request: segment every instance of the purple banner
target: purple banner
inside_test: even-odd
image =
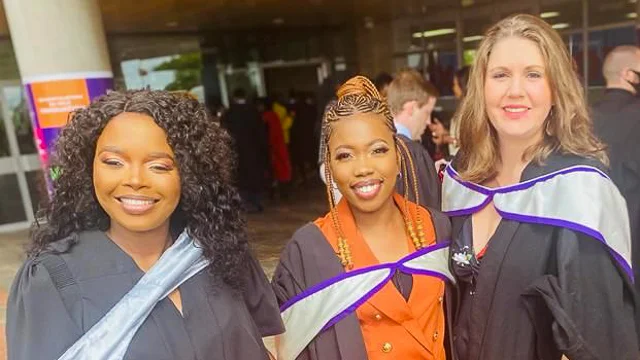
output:
[[[78,108],[86,106],[97,97],[105,94],[108,90],[113,89],[113,79],[109,77],[101,77],[97,78],[90,78],[38,81],[24,84],[27,97],[30,115],[32,122],[34,136],[43,168],[47,169],[49,162],[49,155],[53,150],[54,143],[61,129],[66,125],[69,113]],[[47,181],[55,178],[55,174],[47,174]]]

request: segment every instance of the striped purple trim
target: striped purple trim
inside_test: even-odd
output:
[[[461,180],[458,173],[454,170],[452,166],[446,166],[446,170],[452,179],[468,188],[483,194],[488,195],[492,195],[492,189],[467,181]]]
[[[326,330],[334,325],[341,320],[349,315],[354,312],[369,299],[384,287],[393,277],[395,271],[390,271],[390,274],[379,284],[350,306],[330,320],[320,331],[321,332]]]
[[[596,173],[600,175],[604,178],[610,180],[610,178],[603,172],[597,168],[586,166],[579,166],[568,168],[545,175],[516,184],[497,188],[489,188],[470,182],[459,179],[459,175],[451,166],[447,166],[447,171],[453,180],[470,189],[486,195],[491,195],[499,193],[507,193],[515,191],[524,190],[529,188],[540,182],[548,180],[557,176],[577,172],[585,172]]]
[[[473,207],[465,209],[454,210],[450,211],[443,211],[445,214],[451,217],[455,217],[460,216],[469,215],[479,211],[488,205],[493,199],[493,194],[490,194],[480,205]]]
[[[416,251],[406,256],[398,261],[397,264],[401,264],[412,260],[434,251],[449,247],[450,243],[451,242],[447,241],[445,242],[441,242]]]
[[[294,304],[303,299],[323,290],[328,287],[340,281],[366,273],[382,269],[390,269],[393,267],[389,264],[379,264],[381,265],[376,265],[359,269],[341,274],[312,286],[300,293],[290,299],[286,302],[280,307],[280,311],[283,312],[285,311]]]
[[[353,312],[384,287],[392,278],[396,270],[411,274],[433,276],[441,279],[444,281],[451,281],[448,277],[440,272],[408,268],[403,265],[404,263],[437,250],[449,247],[450,242],[442,242],[417,251],[408,255],[394,263],[388,263],[376,265],[359,269],[339,275],[312,286],[289,300],[279,308],[281,312],[285,311],[296,303],[336,283],[349,278],[373,271],[384,269],[389,269],[389,275],[371,290],[330,320],[323,327],[321,332],[329,328]]]
[[[635,280],[631,265],[618,253],[608,245],[603,235],[598,231],[581,224],[559,219],[547,218],[506,212],[496,208],[497,211],[503,218],[520,222],[539,224],[566,228],[578,232],[585,234],[596,239],[605,245],[614,259],[621,267],[633,284]]]
[[[404,266],[401,267],[401,268],[403,272],[413,275],[422,275],[435,277],[440,279],[446,282],[451,280],[446,276],[439,272],[427,270],[417,269],[412,268]]]

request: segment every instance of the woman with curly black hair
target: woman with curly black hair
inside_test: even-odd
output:
[[[239,197],[232,185],[233,162],[227,133],[208,116],[202,104],[184,96],[155,91],[110,92],[74,114],[58,140],[53,165],[61,171],[54,183],[52,200],[41,212],[32,234],[33,241],[28,258],[14,281],[8,303],[7,332],[9,359],[269,359],[261,337],[281,333],[283,329],[276,300],[258,263],[249,253]]]

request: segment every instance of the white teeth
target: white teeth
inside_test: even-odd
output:
[[[519,113],[524,112],[528,110],[527,108],[505,108],[504,107],[505,111],[512,113]]]
[[[155,202],[152,200],[143,200],[133,199],[121,198],[120,201],[128,205],[138,206],[151,205]]]
[[[375,184],[377,185],[370,185],[362,186],[357,188],[358,192],[365,193],[370,193],[376,190],[379,186],[379,184]]]

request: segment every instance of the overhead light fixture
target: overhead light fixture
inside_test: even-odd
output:
[[[178,26],[178,22],[176,21],[170,21],[172,22],[167,22],[166,25],[168,27],[176,27]]]
[[[565,29],[570,27],[570,24],[566,23],[557,23],[552,25],[552,28],[557,30],[561,29]]]
[[[638,14],[635,12],[631,12],[626,14],[626,18],[633,19],[634,19],[638,18]]]
[[[634,4],[637,3],[637,0],[629,0],[629,4],[630,3]]]
[[[447,35],[456,33],[456,29],[452,28],[441,28],[443,29],[438,29],[425,31],[422,33],[422,37],[426,38]]]
[[[475,35],[473,36],[468,36],[463,38],[463,42],[472,42],[479,41],[483,39],[483,36],[479,35]]]
[[[540,14],[540,17],[544,19],[547,19],[557,17],[560,15],[560,12],[555,11],[552,11],[548,12],[544,12]]]
[[[280,25],[284,24],[284,19],[280,17],[273,19],[273,24],[278,25]]]

